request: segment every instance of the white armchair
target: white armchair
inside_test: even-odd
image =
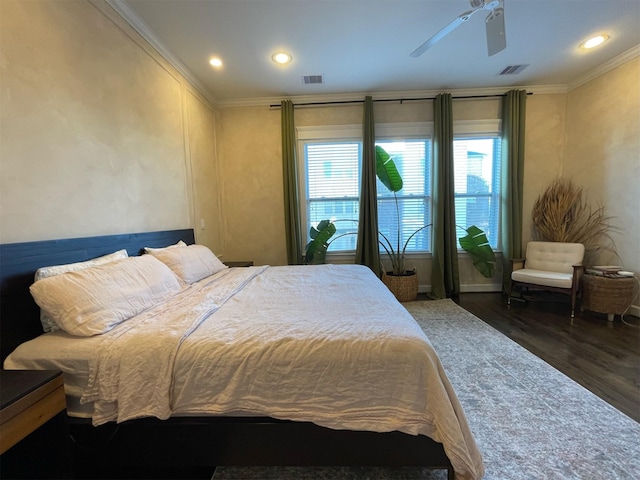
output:
[[[511,279],[508,294],[508,304],[511,304],[513,286],[518,288],[521,294],[525,290],[536,290],[555,291],[571,295],[571,319],[572,325],[575,314],[575,307],[578,294],[580,290],[583,271],[584,245],[577,243],[549,242],[532,241],[527,244],[525,259],[513,259]]]

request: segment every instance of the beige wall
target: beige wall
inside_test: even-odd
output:
[[[188,149],[187,156],[192,188],[194,229],[197,243],[208,246],[216,253],[222,255],[224,251],[224,235],[222,227],[223,220],[221,200],[220,179],[216,150],[217,144],[215,135],[217,122],[216,113],[207,102],[191,91],[187,91],[185,104],[186,122],[186,145]]]
[[[561,174],[566,133],[566,94],[555,94],[553,95],[532,95],[527,98],[526,113],[525,152],[523,204],[523,249],[531,238],[531,211],[536,198],[543,192],[552,180]]]
[[[72,0],[64,2],[4,0],[0,1],[0,243],[116,233],[194,227],[199,242],[209,246],[226,260],[250,259],[260,264],[286,264],[284,229],[280,132],[280,110],[263,106],[216,109],[103,1]],[[565,174],[585,186],[594,202],[602,202],[624,230],[616,239],[622,262],[628,268],[640,273],[638,246],[638,196],[633,192],[639,175],[639,59],[635,59],[567,93],[528,96],[525,163],[524,215],[528,220],[534,200],[556,175]],[[362,106],[357,105],[296,108],[296,126],[355,124],[362,122]],[[431,121],[431,102],[376,103],[375,116],[378,123]],[[454,119],[491,119],[499,117],[498,100],[455,100]],[[483,279],[464,259],[461,263],[462,283],[469,289],[482,289],[494,282]],[[429,286],[429,260],[417,261],[422,287]],[[524,244],[530,239],[530,223],[525,219]]]
[[[221,187],[222,209],[224,213],[224,223],[225,261],[252,260],[257,264],[281,265],[287,263],[284,227],[284,207],[280,125],[280,111],[262,107],[246,107],[242,108],[225,109],[221,112],[218,132]]]
[[[286,260],[282,198],[282,180],[279,109],[257,106],[224,108],[221,113],[223,134],[220,141],[224,153],[221,157],[225,181],[223,193],[226,220],[225,233],[228,251],[235,258],[250,258],[258,263],[285,264]],[[533,203],[555,177],[563,174],[574,175],[576,169],[583,174],[591,169],[606,169],[624,158],[630,170],[634,161],[637,174],[638,153],[637,114],[634,119],[627,118],[624,135],[619,133],[612,120],[617,114],[612,113],[594,123],[586,112],[577,112],[573,103],[584,106],[595,102],[586,98],[601,95],[600,91],[584,92],[585,98],[576,98],[586,86],[565,94],[536,94],[528,97],[527,104],[525,151],[524,223],[523,240],[524,245],[531,239],[530,215]],[[357,124],[362,121],[362,106],[329,106],[295,109],[295,126]],[[402,104],[378,103],[374,106],[376,123],[432,121],[431,105],[427,102],[406,102]],[[584,130],[585,122],[600,133],[591,136],[607,144],[618,155],[609,159],[610,166],[601,165],[597,149],[588,147],[589,155],[576,163],[577,149],[571,145],[575,142],[572,132]],[[454,101],[454,120],[491,119],[499,117],[499,100],[474,99]],[[461,258],[461,281],[465,290],[488,290],[499,283],[499,271],[492,280],[486,280],[475,270],[467,259]],[[615,204],[630,205],[637,210],[637,198],[630,190],[635,175],[618,174],[630,189],[614,189],[619,199]],[[429,288],[430,263],[428,259],[408,262],[418,268],[421,288]],[[628,67],[605,75],[600,81],[608,84],[606,76],[623,77],[619,81],[628,89],[629,74]],[[626,117],[634,116],[639,102],[631,97],[630,104],[624,107]],[[633,225],[634,221],[627,208],[626,222]],[[612,93],[608,99],[616,98],[618,94]],[[585,158],[591,166],[585,169]]]
[[[218,217],[216,177],[210,166],[215,165],[214,114],[204,99],[104,2],[70,1],[62,2],[1,0],[0,5],[0,242],[4,243],[141,231],[194,227],[194,213],[206,220],[207,230],[197,232],[215,249]],[[204,184],[209,184],[210,191],[204,192]],[[192,185],[191,172],[197,177]]]
[[[287,263],[286,252],[283,209],[280,110],[263,106],[222,108],[219,129],[221,178],[224,178],[222,193],[225,222],[225,251],[229,260],[249,259],[259,264],[283,265]],[[363,113],[361,104],[297,108],[295,112],[296,127],[332,125],[356,125],[362,123]],[[376,123],[427,122],[433,119],[432,103],[421,101],[401,103],[375,103],[374,111]],[[499,117],[499,101],[495,99],[479,99],[475,100],[455,100],[453,109],[456,120],[494,119]],[[466,283],[466,289],[495,289],[495,284],[499,283],[499,271],[493,279],[487,280],[478,273],[464,254],[460,264],[462,277]],[[417,268],[422,290],[429,288],[431,260],[410,258],[407,266]]]
[[[573,179],[576,184],[583,187],[586,197],[593,207],[604,206],[607,214],[614,217],[611,222],[621,230],[612,234],[620,258],[609,255],[602,256],[599,263],[622,265],[628,270],[640,273],[640,198],[638,191],[640,174],[640,58],[636,58],[568,93],[567,110],[567,137],[564,155],[564,175]]]

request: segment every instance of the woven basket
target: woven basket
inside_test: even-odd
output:
[[[418,292],[418,277],[416,272],[410,272],[406,275],[399,276],[389,275],[385,272],[383,272],[382,280],[383,282],[400,302],[406,302],[415,300]]]
[[[611,278],[594,275],[583,275],[583,284],[582,308],[600,313],[615,314],[619,315],[624,313],[631,303],[633,298],[635,282],[634,277],[622,278]]]

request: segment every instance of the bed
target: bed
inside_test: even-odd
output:
[[[2,356],[5,369],[59,369],[64,372],[70,433],[75,443],[75,464],[83,466],[115,461],[121,466],[170,465],[414,465],[448,469],[450,479],[478,479],[483,475],[482,461],[460,405],[433,348],[416,322],[366,267],[351,265],[225,268],[207,248],[194,244],[193,230],[172,231],[7,245],[1,245],[2,303]],[[54,312],[83,304],[82,293],[90,282],[103,282],[105,274],[118,285],[100,283],[98,303],[110,305],[108,315],[99,309],[94,317],[81,308],[81,322],[64,323],[64,315]],[[42,267],[89,260],[124,250],[126,258],[69,275],[56,275],[33,283],[34,273]],[[52,312],[64,329],[43,334],[45,324],[34,298],[47,312]],[[115,309],[111,303],[130,289],[134,292]],[[137,290],[151,277],[141,296]],[[154,248],[140,256],[145,246]]]

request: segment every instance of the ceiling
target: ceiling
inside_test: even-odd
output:
[[[417,59],[408,54],[463,12],[471,9],[469,0],[109,0],[112,5],[203,91],[214,102],[228,103],[257,99],[316,95],[335,96],[366,92],[376,93],[494,89],[513,86],[527,87],[562,86],[566,88],[620,56],[637,55],[640,42],[640,0],[503,0],[507,48],[491,57],[487,55],[484,20],[488,13],[480,11]],[[578,45],[592,35],[603,32],[611,39],[600,47],[589,51],[579,50]],[[290,64],[281,67],[272,62],[271,57],[276,50],[286,50],[294,58]],[[507,65],[529,65],[517,75],[498,76]],[[301,80],[303,75],[323,75],[323,83],[307,85]],[[213,55],[223,60],[223,66],[217,70],[207,63]]]

